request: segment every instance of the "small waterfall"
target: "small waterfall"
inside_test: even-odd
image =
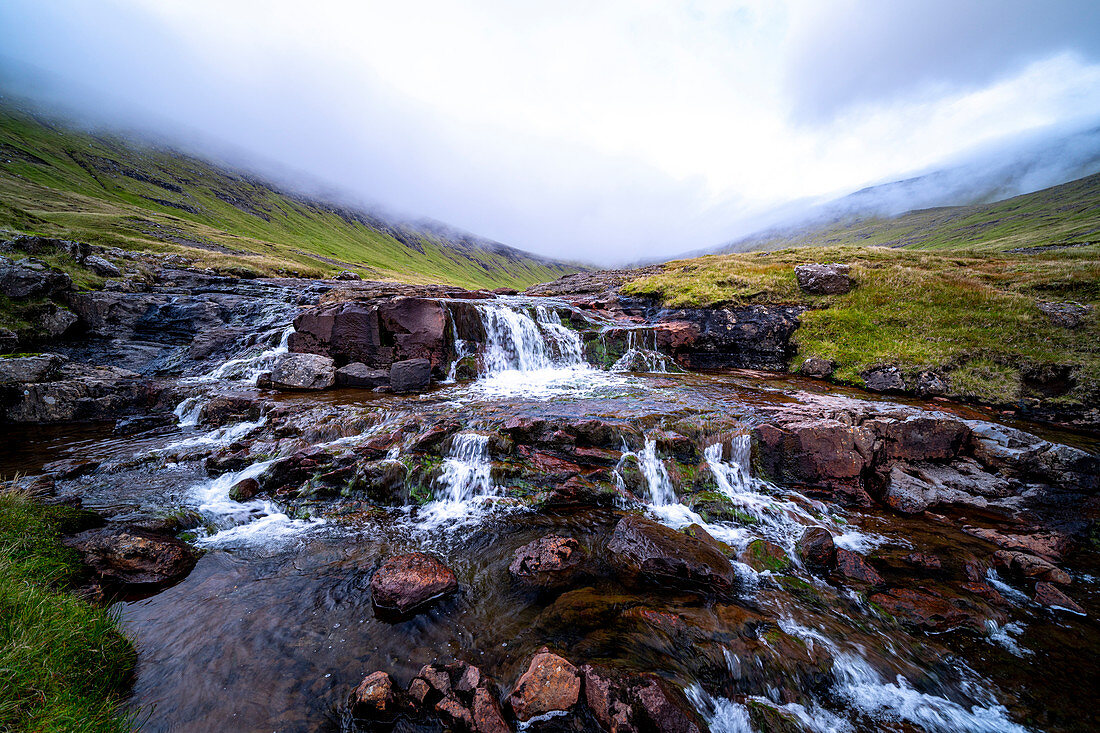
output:
[[[634,330],[627,331],[627,349],[609,369],[613,372],[657,373],[669,373],[669,357],[659,352],[656,345],[656,333],[651,330]]]
[[[557,313],[542,305],[534,307],[534,318],[524,310],[494,303],[477,306],[488,337],[483,356],[484,368],[488,374],[510,371],[528,372],[555,367],[579,365],[583,363],[583,350],[579,335],[563,325]]]
[[[442,467],[443,472],[437,482],[440,488],[437,492],[437,500],[447,502],[464,502],[479,496],[490,496],[495,493],[491,478],[491,462],[488,452],[488,436],[472,433],[454,435],[451,452],[444,460]]]
[[[178,427],[192,427],[197,426],[201,411],[206,402],[202,397],[194,396],[185,399],[178,404],[174,411],[178,419]]]
[[[663,462],[657,454],[655,439],[647,438],[642,452],[637,456],[650,493],[650,502],[655,506],[671,506],[679,503],[668,472]]]
[[[205,381],[218,380],[235,380],[253,383],[261,373],[270,369],[277,357],[288,352],[288,343],[290,335],[294,332],[294,326],[278,330],[274,330],[267,333],[264,339],[269,343],[278,332],[280,338],[275,345],[250,356],[246,356],[228,360],[207,374],[198,379]]]

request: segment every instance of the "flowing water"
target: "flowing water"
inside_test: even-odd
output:
[[[754,731],[750,712],[765,708],[810,731],[975,731],[1086,730],[1097,718],[1086,690],[1095,682],[1100,649],[1093,619],[1050,621],[1010,584],[995,578],[1019,611],[1017,620],[941,639],[911,634],[872,609],[865,597],[806,572],[793,548],[808,527],[825,527],[845,549],[903,553],[916,541],[961,552],[976,541],[949,525],[931,528],[872,510],[845,510],[753,476],[749,433],[759,404],[791,400],[783,388],[721,375],[636,374],[668,370],[653,342],[634,341],[610,372],[589,366],[578,334],[563,324],[555,302],[504,298],[476,305],[486,332],[485,344],[455,343],[458,358],[477,353],[482,374],[473,382],[449,384],[425,395],[404,397],[350,391],[279,397],[279,406],[304,415],[317,440],[273,436],[263,417],[207,429],[199,425],[205,396],[190,396],[177,406],[178,425],[131,442],[88,428],[15,450],[12,465],[28,471],[60,455],[111,462],[108,470],[79,479],[72,488],[90,508],[195,512],[201,520],[191,538],[206,551],[189,578],[159,594],[117,605],[140,654],[132,705],[147,721],[144,730],[338,730],[347,693],[366,673],[382,668],[405,684],[424,663],[465,659],[504,683],[515,680],[534,651],[547,643],[576,661],[596,660],[632,670],[656,671],[679,685],[713,731]],[[513,586],[506,570],[515,549],[550,533],[572,536],[595,557],[626,509],[639,509],[676,530],[694,524],[739,552],[761,538],[784,548],[794,568],[784,575],[733,562],[742,584],[735,604],[715,605],[660,591],[629,590],[604,574],[555,599]],[[312,516],[288,510],[277,498],[231,499],[234,484],[264,475],[279,458],[310,443],[331,452],[356,451],[408,421],[453,422],[426,500],[408,506]],[[616,507],[543,510],[510,497],[500,475],[494,429],[516,417],[559,419],[597,418],[637,427],[643,437],[630,446],[624,436],[607,479],[621,490]],[[369,602],[370,573],[389,554],[428,548],[455,570],[462,591],[420,615],[397,622],[377,619]],[[676,460],[660,451],[656,423],[717,414],[743,428],[702,440],[699,466],[736,511],[736,519],[708,522],[684,500]],[[246,389],[285,347],[291,330],[274,326],[197,380],[212,388]],[[741,628],[738,633],[687,637],[615,616],[623,606],[692,620],[693,628]],[[209,479],[191,457],[254,440],[252,463]],[[810,674],[811,661],[775,676],[759,669],[791,656],[784,644],[810,659],[827,659],[821,673]],[[402,461],[408,440],[386,449],[386,460]],[[1077,599],[1094,611],[1095,579]],[[797,699],[778,680],[803,679]],[[634,465],[641,478],[629,499],[627,475]]]

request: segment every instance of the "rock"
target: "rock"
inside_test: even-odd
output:
[[[237,482],[230,488],[229,495],[230,499],[237,502],[243,502],[248,501],[255,497],[262,489],[258,480],[254,478],[246,478]]]
[[[78,321],[78,317],[68,310],[53,303],[48,303],[43,311],[38,314],[37,324],[39,332],[47,339],[56,339],[65,335]]]
[[[640,516],[631,515],[625,517],[617,524],[607,547],[610,564],[623,575],[625,582],[671,588],[708,595],[724,597],[733,593],[737,584],[736,574],[731,564],[717,549],[705,542],[678,532]]]
[[[884,583],[883,578],[866,561],[861,555],[842,548],[837,548],[837,569],[845,577],[872,585],[880,585]]]
[[[354,362],[336,370],[335,377],[337,387],[362,388],[372,389],[378,387],[389,386],[390,380],[389,371],[384,369],[374,369],[360,362]]]
[[[70,364],[62,367],[55,381],[24,385],[10,394],[6,405],[0,403],[0,410],[6,410],[6,419],[13,423],[41,423],[113,419],[127,411],[139,407],[147,407],[156,402],[159,391],[156,386],[136,380],[137,374],[119,368]]]
[[[872,594],[870,600],[909,625],[931,632],[945,632],[968,625],[981,629],[981,623],[972,613],[954,604],[949,600],[926,591],[908,588],[892,588],[885,592]]]
[[[480,686],[473,692],[472,711],[474,730],[478,733],[510,733],[511,728],[505,720],[501,706],[497,698],[490,690]]]
[[[1012,485],[1003,478],[987,473],[973,460],[961,459],[949,465],[921,463],[913,465],[896,463],[891,468],[882,498],[884,504],[902,514],[917,514],[936,506],[949,505],[968,506],[985,509],[997,506],[1011,508],[1015,499]]]
[[[1039,301],[1038,307],[1053,324],[1068,329],[1075,329],[1080,327],[1092,310],[1092,306],[1073,302],[1047,302]]]
[[[22,299],[43,296],[51,296],[72,288],[72,281],[67,274],[33,258],[25,258],[16,262],[6,257],[0,257],[0,294],[15,299]]]
[[[805,376],[817,378],[827,378],[832,375],[835,369],[835,365],[832,361],[817,357],[811,357],[804,360],[799,369],[800,373]]]
[[[391,506],[404,506],[407,502],[406,482],[408,477],[408,468],[400,460],[382,460],[377,462],[364,464],[359,467],[354,481],[354,485],[365,492],[368,498],[375,504]]]
[[[785,423],[780,425],[764,424],[754,428],[755,443],[765,475],[779,483],[789,482],[831,488],[844,487],[852,493],[858,503],[870,503],[862,489],[862,474],[870,465],[873,456],[874,434],[867,428],[849,425],[836,420],[821,419]]]
[[[0,384],[33,383],[49,381],[66,359],[60,355],[46,353],[29,356],[11,357],[0,357]]]
[[[424,553],[417,552],[388,558],[375,573],[371,580],[373,602],[377,609],[404,614],[421,610],[435,601],[456,591],[459,585],[453,571],[437,559]]]
[[[864,386],[867,390],[879,392],[900,392],[906,389],[904,380],[899,369],[894,366],[887,365],[874,367],[861,373],[861,376],[864,380]]]
[[[745,521],[747,515],[737,507],[733,503],[727,496],[717,491],[701,491],[687,497],[684,503],[701,516],[706,522],[711,523],[718,521],[739,522]],[[638,491],[643,491],[640,495],[644,496],[645,484],[632,491],[638,496]]]
[[[116,422],[112,432],[116,435],[128,436],[160,428],[177,426],[178,418],[173,412],[162,412],[143,415],[136,415],[120,419]]]
[[[205,426],[219,427],[229,424],[258,419],[261,411],[261,403],[249,396],[241,395],[217,395],[204,404],[199,411],[198,424]]]
[[[844,264],[833,263],[829,264],[803,264],[795,267],[795,273],[800,288],[804,291],[811,294],[843,294],[849,292],[854,286],[854,281],[850,276],[851,266]]]
[[[273,389],[288,390],[323,390],[335,385],[335,372],[334,363],[331,358],[314,354],[304,354],[288,353],[280,356],[271,369],[270,382]]]
[[[1086,612],[1075,602],[1059,589],[1050,583],[1041,581],[1036,583],[1034,599],[1036,602],[1054,609],[1062,609],[1085,616]]]
[[[664,680],[654,675],[645,675],[645,682],[634,691],[634,695],[638,702],[641,711],[650,724],[641,728],[668,733],[699,733],[706,728],[689,704]]]
[[[7,328],[0,327],[0,354],[10,353],[15,351],[19,342],[19,337],[15,332]]]
[[[491,292],[496,295],[514,296],[518,294],[518,291],[516,289],[508,287],[499,287],[492,290]]]
[[[926,370],[920,372],[917,376],[914,390],[918,396],[935,396],[947,394],[948,389],[948,384],[945,377],[936,371]]]
[[[174,538],[131,528],[116,529],[105,528],[87,531],[65,540],[64,544],[80,551],[85,561],[104,582],[114,585],[162,587],[182,579],[191,571],[198,559],[198,553],[187,544]]]
[[[545,647],[536,653],[527,670],[520,678],[508,699],[509,704],[516,718],[521,722],[525,722],[537,716],[552,712],[568,711],[577,704],[581,690],[581,680],[577,668],[564,658],[550,652]]]
[[[758,571],[784,572],[791,567],[791,562],[785,551],[777,545],[762,539],[752,541],[741,554],[740,561]]]
[[[542,589],[560,588],[569,585],[579,572],[584,556],[576,539],[556,536],[546,536],[516,550],[509,571],[517,581]]]
[[[1066,572],[1045,559],[1024,552],[1008,550],[997,550],[993,556],[994,565],[1016,576],[1046,581],[1063,585],[1069,585],[1072,581],[1071,576]]]
[[[396,393],[404,393],[424,390],[430,385],[431,363],[428,359],[412,359],[393,363],[389,372],[390,387]]]
[[[822,527],[808,527],[796,544],[796,549],[804,564],[810,568],[829,571],[835,568],[837,563],[837,550],[830,532]]]
[[[453,730],[474,730],[474,721],[471,712],[462,705],[457,699],[448,697],[437,702],[434,709],[441,720]]]
[[[798,317],[804,309],[798,306],[755,305],[736,307],[668,310],[658,313],[654,327],[657,351],[671,355],[680,366],[691,370],[742,368],[785,371],[796,350],[790,339],[799,325]]]
[[[358,273],[348,270],[343,270],[336,274],[332,279],[343,281],[359,281],[363,279]]]
[[[946,460],[956,457],[968,442],[971,430],[966,423],[941,414],[911,416],[901,420],[888,419],[871,421],[867,423],[883,443],[883,457],[888,460],[925,461]]]
[[[102,277],[120,277],[123,273],[118,267],[106,259],[97,255],[89,255],[84,260],[83,265]]]
[[[349,702],[353,716],[360,720],[374,722],[390,722],[401,712],[400,692],[390,675],[382,671],[377,671],[364,678],[352,693]]]

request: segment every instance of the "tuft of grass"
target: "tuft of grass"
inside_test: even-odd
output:
[[[669,306],[698,307],[763,303],[807,306],[795,337],[799,349],[794,364],[812,355],[836,362],[835,380],[862,387],[862,372],[873,366],[894,364],[909,378],[930,367],[947,373],[950,397],[1010,406],[1026,399],[1070,409],[1087,408],[1100,400],[1100,244],[1086,247],[1021,254],[972,250],[928,251],[870,247],[808,247],[768,252],[710,256],[668,263],[662,272],[626,283],[624,293],[656,297]],[[812,262],[849,263],[858,286],[845,295],[808,296],[798,288],[793,267]],[[1040,300],[1071,301],[1094,306],[1080,328],[1070,330],[1051,323],[1038,307]],[[1060,371],[1070,376],[1055,394],[1035,387],[1026,374]]]
[[[65,590],[80,578],[83,569],[77,553],[59,544],[60,531],[79,528],[82,513],[67,508],[42,505],[21,492],[0,490],[0,731],[130,731],[133,720],[120,709],[132,676],[137,656],[128,640],[119,632],[116,615],[83,601]]]

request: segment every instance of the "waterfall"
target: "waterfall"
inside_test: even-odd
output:
[[[473,433],[455,434],[451,451],[442,464],[442,472],[437,482],[440,488],[437,492],[437,500],[448,502],[465,502],[477,496],[492,496],[495,492],[490,476],[491,462],[488,452],[488,436]]]
[[[579,365],[583,363],[583,349],[579,335],[563,325],[556,312],[542,305],[534,307],[534,319],[524,310],[494,303],[478,305],[487,336],[483,359],[485,372],[492,374],[507,371],[527,372],[549,368]]]
[[[614,372],[661,373],[667,373],[669,369],[669,357],[659,352],[656,345],[656,333],[651,330],[640,331],[636,329],[627,331],[627,349],[609,369]],[[648,345],[645,337],[648,333]]]
[[[278,332],[279,338],[277,344],[253,355],[230,359],[199,379],[205,381],[222,379],[239,380],[253,383],[260,374],[270,369],[277,357],[288,352],[288,343],[290,335],[294,332],[293,326],[285,328],[272,330],[265,334],[264,340],[270,342]]]
[[[642,472],[646,480],[650,495],[650,502],[655,506],[671,506],[679,503],[668,472],[663,462],[657,454],[655,439],[647,438],[642,452],[637,455]]]

